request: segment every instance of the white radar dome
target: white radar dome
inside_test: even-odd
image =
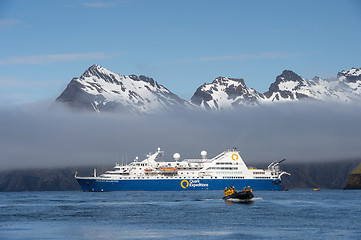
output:
[[[205,159],[207,157],[207,153],[204,149],[201,153],[202,158]]]
[[[180,154],[178,153],[174,153],[173,157],[177,162],[180,158]]]

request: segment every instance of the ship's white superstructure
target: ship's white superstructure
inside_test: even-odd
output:
[[[245,164],[238,151],[234,148],[226,151],[211,159],[207,158],[207,153],[202,150],[202,158],[198,159],[186,159],[182,161],[179,161],[180,155],[177,153],[174,154],[175,161],[162,161],[163,152],[159,147],[157,152],[148,155],[146,159],[138,162],[137,157],[132,163],[125,165],[116,164],[113,171],[106,171],[97,178],[110,179],[186,179],[192,179],[196,178],[207,179],[277,179],[286,172],[281,172],[278,166],[279,162],[274,162],[266,169],[249,168]]]
[[[207,151],[201,151],[201,159],[187,159],[180,161],[180,154],[176,152],[173,156],[175,161],[163,161],[163,152],[158,148],[157,152],[148,155],[146,159],[139,161],[137,157],[132,163],[124,165],[116,164],[114,169],[98,176],[95,169],[93,177],[79,177],[76,173],[75,177],[84,191],[178,191],[201,190],[221,190],[232,185],[242,188],[246,186],[251,186],[256,190],[282,190],[281,176],[288,173],[280,171],[279,166],[279,162],[274,162],[269,165],[267,169],[260,169],[247,167],[236,148],[230,149],[213,158],[207,158]]]

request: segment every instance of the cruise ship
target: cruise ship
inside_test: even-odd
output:
[[[95,168],[93,177],[83,177],[77,176],[77,171],[75,177],[84,191],[94,192],[119,191],[182,191],[205,190],[222,190],[232,185],[237,189],[242,189],[248,185],[254,190],[283,190],[281,176],[285,174],[290,175],[289,173],[280,170],[279,164],[285,160],[272,162],[267,169],[260,169],[247,167],[236,148],[230,149],[212,158],[207,158],[207,152],[202,150],[200,159],[185,159],[180,162],[180,154],[176,152],[173,156],[175,161],[163,161],[164,152],[159,147],[156,152],[148,154],[145,160],[139,161],[137,156],[131,164],[116,164],[113,170],[107,171],[103,174],[97,176]]]

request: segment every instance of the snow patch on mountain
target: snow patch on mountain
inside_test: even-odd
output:
[[[358,97],[361,97],[361,68],[353,68],[350,70],[346,71],[344,70],[338,73],[337,78],[345,84],[350,90],[352,92]]]

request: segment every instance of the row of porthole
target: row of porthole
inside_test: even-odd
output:
[[[158,177],[155,179],[178,179],[176,178],[182,179],[186,178],[191,179],[197,179],[199,178],[204,179],[203,175],[202,177]],[[125,178],[120,177],[119,179],[154,179],[156,178],[142,177],[123,177]],[[209,177],[212,179],[214,178],[212,177]],[[214,177],[215,179],[217,179],[217,177]]]
[[[237,167],[210,167],[205,170],[236,170],[239,168]]]
[[[216,172],[216,174],[221,175],[228,175],[232,174],[235,175],[239,175],[240,173],[240,172]],[[241,173],[242,174],[242,171]]]
[[[244,177],[236,177],[230,176],[232,177],[223,177],[223,179],[244,179]]]
[[[170,174],[168,175],[173,174],[178,174],[173,172],[162,172],[161,174],[165,175],[163,174]],[[154,174],[154,175],[159,173],[153,172],[145,172],[145,174],[150,175]],[[192,173],[186,172],[188,173],[179,172],[178,173],[179,174],[195,174],[195,172],[190,172]]]

